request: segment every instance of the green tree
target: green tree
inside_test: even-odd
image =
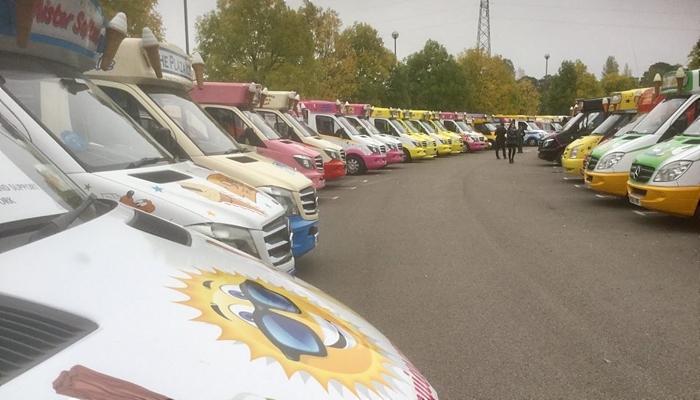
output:
[[[445,47],[432,40],[428,40],[422,50],[409,56],[406,60],[412,107],[420,109],[437,110],[450,110],[459,109],[465,102],[466,93],[464,72],[457,63],[453,56],[448,53]]]
[[[557,74],[552,77],[545,97],[547,110],[552,114],[557,115],[567,115],[571,106],[574,104],[577,94],[578,76],[574,62],[566,60],[562,62]]]
[[[622,75],[624,76],[631,77],[632,77],[632,71],[631,69],[627,63],[625,63]]]
[[[411,92],[411,84],[406,65],[402,63],[398,63],[391,71],[389,76],[385,84],[385,90],[382,92],[379,105],[384,107],[407,108],[419,108],[413,106]]]
[[[527,77],[522,77],[517,83],[518,93],[519,97],[517,114],[536,115],[540,108],[540,94],[533,82],[533,78]]]
[[[668,72],[677,70],[681,65],[679,64],[672,65],[664,62],[658,62],[651,65],[647,71],[643,73],[640,83],[642,87],[649,87],[653,85],[653,79],[657,73],[663,77],[664,74]]]
[[[470,49],[458,56],[457,61],[464,71],[466,94],[464,108],[470,112],[487,113],[497,113],[514,114],[518,108],[518,90],[510,64],[500,56],[490,56],[481,49]]]
[[[302,14],[290,9],[283,0],[218,0],[216,9],[199,18],[196,25],[199,49],[207,63],[207,72],[211,80],[238,81],[255,81],[271,87],[294,87],[298,82],[298,76],[310,66],[313,59],[314,46],[312,35]]]
[[[617,74],[619,73],[610,73],[603,77],[600,82],[603,89],[604,95],[609,95],[614,92],[622,91],[631,89],[639,87],[636,79],[630,76],[622,75]]]
[[[347,46],[350,53],[348,57],[356,62],[356,68],[347,76],[357,84],[356,90],[348,97],[351,101],[375,104],[379,103],[386,82],[395,63],[395,59],[392,52],[385,47],[383,41],[379,36],[377,31],[369,25],[364,23],[355,23],[354,25],[345,29],[340,36],[337,45]]]
[[[608,56],[604,65],[601,77],[604,77],[609,74],[614,73],[620,74],[619,73],[619,64],[616,60],[614,56]]]
[[[696,69],[700,68],[700,39],[698,39],[698,40],[692,49],[688,56],[688,69]]]
[[[164,37],[164,31],[161,15],[155,10],[159,0],[101,0],[100,3],[104,11],[106,21],[110,20],[119,12],[123,12],[127,15],[128,35],[132,37],[140,37],[144,27],[150,28],[158,40],[162,41]]]
[[[574,66],[577,76],[576,89],[576,98],[592,98],[599,97],[603,95],[602,87],[594,74],[589,72],[586,65],[580,60],[576,60]]]

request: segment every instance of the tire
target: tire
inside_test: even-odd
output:
[[[527,145],[530,146],[537,146],[538,144],[536,139],[534,138],[529,138],[527,142]]]
[[[558,166],[562,166],[562,162],[561,158],[563,154],[565,149],[560,149],[562,150],[558,151],[555,157],[555,162]]]
[[[403,148],[404,158],[404,162],[413,162],[413,159],[412,159],[409,151],[405,148]]]
[[[354,154],[346,156],[346,161],[347,171],[348,175],[358,175],[362,174],[366,171],[366,167],[364,162],[361,157]]]

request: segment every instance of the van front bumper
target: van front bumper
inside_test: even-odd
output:
[[[405,148],[409,153],[410,157],[414,160],[421,159],[426,157],[426,151],[424,148],[420,147],[408,147],[404,146],[404,150]]]
[[[293,216],[289,218],[292,235],[292,253],[295,259],[300,257],[307,253],[316,247],[319,232],[317,224],[318,224],[318,220],[305,220],[299,216]]]
[[[592,190],[606,194],[621,197],[627,196],[627,183],[629,175],[628,173],[598,173],[586,171],[584,181],[586,187]]]
[[[627,184],[627,191],[631,203],[651,210],[658,211],[673,215],[689,217],[695,215],[700,197],[700,186],[688,187],[672,187],[641,185],[629,182]]]
[[[388,150],[386,154],[386,158],[387,164],[394,164],[403,162],[404,157],[403,153],[397,150]]]
[[[565,173],[575,175],[581,177],[581,168],[582,170],[584,160],[578,158],[572,159],[564,157],[562,159],[562,166],[565,172]]]
[[[324,163],[324,177],[327,181],[334,180],[346,175],[346,164],[339,160],[334,159]]]

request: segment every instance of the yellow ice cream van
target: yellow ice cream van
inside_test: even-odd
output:
[[[637,106],[642,97],[644,91],[653,89],[648,88],[646,89],[634,89],[621,92],[613,93],[610,97],[603,100],[603,105],[604,111],[610,114],[608,118],[589,134],[581,137],[575,140],[566,147],[561,159],[565,173],[583,177],[583,168],[584,162],[591,152],[600,142],[608,139],[614,135],[631,121],[637,113]]]
[[[409,132],[401,122],[397,120],[400,110],[387,108],[371,107],[369,121],[376,127],[379,132],[393,137],[401,141],[406,161],[412,161],[422,159],[426,157],[426,152],[427,142],[421,138],[417,137]]]
[[[446,128],[439,118],[440,114],[439,112],[430,112],[428,118],[426,122],[433,125],[438,132],[440,134],[444,137],[448,137],[451,145],[451,154],[457,154],[466,153],[468,149],[464,144],[463,140],[461,135],[451,131]]]
[[[437,157],[437,144],[433,138],[423,132],[411,123],[410,124],[409,120],[412,114],[411,110],[399,110],[399,115],[398,120],[411,135],[422,141],[426,141],[426,159],[431,159]]]
[[[419,132],[428,137],[435,143],[438,156],[447,155],[451,154],[451,139],[447,136],[438,132],[434,125],[430,124],[428,120],[430,116],[430,112],[426,110],[409,110],[404,113],[406,124],[412,127],[415,132]]]
[[[195,163],[240,180],[270,195],[284,207],[292,229],[292,251],[295,257],[299,257],[315,248],[318,235],[318,218],[317,193],[310,180],[294,169],[244,148],[222,130],[218,124],[190,98],[189,91],[193,88],[192,73],[192,59],[177,46],[165,42],[156,45],[160,57],[147,57],[143,39],[127,38],[122,43],[115,57],[113,67],[107,71],[95,70],[88,72],[88,76],[137,122],[146,128],[161,145],[179,158],[191,160]],[[254,129],[253,125],[246,128]]]
[[[493,118],[485,114],[468,114],[466,119],[471,120],[472,127],[475,131],[480,133],[484,135],[491,148],[494,147],[496,136],[495,134],[496,126],[494,123]]]

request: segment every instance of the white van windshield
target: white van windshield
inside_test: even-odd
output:
[[[138,125],[105,94],[77,71],[60,64],[34,58],[3,54],[3,61],[0,67],[0,73],[5,80],[4,88],[47,129],[58,143],[88,172],[94,172],[134,168],[163,162],[168,163],[172,162],[172,157],[163,149]]]
[[[638,126],[630,133],[647,134],[654,134],[671,116],[671,115],[683,105],[687,99],[687,97],[679,97],[677,98],[667,99],[658,104]]]
[[[267,124],[259,114],[247,110],[243,111],[244,115],[264,134],[267,139],[272,140],[278,140],[282,137],[272,128]]]
[[[163,88],[143,85],[141,89],[148,94],[151,99],[156,102],[163,111],[173,120],[204,154],[210,156],[236,153],[242,151],[239,147],[237,142],[223,131],[214,120],[185,94]]]
[[[591,135],[608,135],[615,132],[626,125],[630,120],[634,114],[630,113],[615,113],[617,114],[612,114],[591,133]]]
[[[381,135],[381,131],[380,133],[377,128],[367,120],[366,119],[358,118],[358,119],[363,126],[373,135]]]
[[[342,116],[338,116],[340,117],[337,117],[340,123],[346,130],[349,135],[354,136],[368,136],[366,135],[362,135],[354,128],[353,124],[348,121],[346,117]]]
[[[430,123],[423,121],[416,121],[417,123],[421,125],[425,128],[427,132],[431,133],[435,133],[437,132],[434,126]]]
[[[288,113],[282,113],[285,120],[296,128],[300,133],[306,137],[321,137],[317,133],[310,128],[306,123],[298,121],[296,118]]]
[[[390,119],[389,122],[393,126],[394,126],[397,131],[401,134],[407,134],[408,132],[403,124],[402,124],[398,121],[394,119]]]
[[[468,124],[463,121],[455,121],[455,123],[462,131],[463,132],[472,133],[474,132],[472,128]]]

